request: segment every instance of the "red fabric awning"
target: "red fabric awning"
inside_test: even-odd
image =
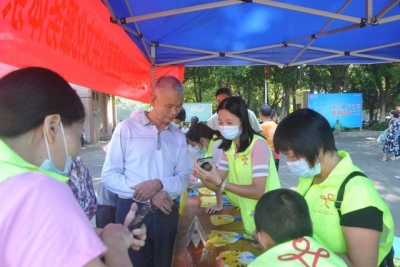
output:
[[[13,67],[40,66],[48,68],[57,72],[70,82],[102,92],[144,102],[149,102],[151,93],[151,65],[132,41],[120,27],[110,22],[110,15],[106,7],[98,0],[87,0],[83,1],[73,0],[58,1],[54,0],[45,1],[37,0],[2,0],[0,4],[0,60],[3,70],[9,65]],[[183,82],[183,66],[172,66],[156,69],[156,78],[161,73],[177,76]]]

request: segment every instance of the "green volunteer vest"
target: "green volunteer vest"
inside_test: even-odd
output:
[[[353,163],[348,153],[344,151],[338,151],[337,154],[343,158],[331,172],[325,181],[320,184],[316,184],[312,185],[313,179],[307,178],[300,178],[298,186],[296,190],[305,197],[308,204],[313,225],[314,238],[318,242],[324,245],[335,253],[347,253],[346,245],[340,224],[340,219],[334,204],[338,191],[345,178],[353,171],[361,171]],[[370,179],[360,176],[356,176],[347,183],[341,207],[342,216],[347,213],[369,207],[375,207],[383,212],[383,230],[380,235],[380,239],[378,263],[381,263],[384,258],[389,252],[392,246],[394,235],[394,222],[390,211],[387,205],[380,196]]]
[[[267,144],[267,141],[258,135],[254,135],[253,139],[249,147],[245,151],[241,152],[235,157],[235,148],[233,142],[231,147],[225,152],[228,162],[229,167],[227,178],[227,182],[242,185],[248,185],[252,184],[253,177],[253,173],[251,157],[250,155],[253,147],[256,140],[261,139]],[[258,201],[242,197],[225,190],[226,197],[232,202],[232,204],[240,208],[242,218],[244,225],[245,231],[250,234],[255,230],[254,213],[255,207]],[[280,182],[274,161],[274,157],[269,147],[270,153],[269,172],[269,176],[266,181],[266,186],[264,192],[280,188]]]
[[[0,139],[0,183],[8,179],[16,176],[22,174],[30,172],[39,172],[44,174],[50,177],[65,183],[69,180],[69,178],[58,174],[49,172],[44,170],[37,166],[31,164],[27,162],[23,159],[17,154],[6,144]]]
[[[343,260],[333,252],[325,248],[318,243],[311,237],[304,237],[283,243],[271,248],[258,257],[251,263],[248,265],[249,267],[280,266],[290,266],[297,267],[312,266],[335,267],[343,267],[347,266]]]
[[[213,148],[215,141],[214,139],[211,139],[209,143],[209,145],[207,149],[207,151],[205,155],[205,157],[212,157],[213,155]]]

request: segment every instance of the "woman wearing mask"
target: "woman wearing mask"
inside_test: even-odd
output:
[[[276,130],[274,138],[274,148],[286,155],[287,165],[292,174],[299,179],[298,192],[305,197],[308,204],[313,225],[315,239],[343,258],[348,266],[393,266],[393,254],[390,255],[392,246],[394,231],[394,223],[389,208],[381,198],[370,179],[366,178],[352,162],[349,154],[344,151],[337,151],[334,138],[328,121],[320,114],[310,109],[301,109],[290,114],[280,122]],[[339,193],[341,186],[343,191],[343,195]],[[342,187],[348,177],[348,182]]]
[[[224,192],[233,205],[240,207],[242,218],[246,232],[250,234],[255,230],[254,218],[253,218],[255,206],[259,198],[267,191],[280,188],[280,183],[274,162],[274,158],[266,140],[255,132],[252,128],[249,121],[247,107],[243,100],[239,97],[230,97],[223,100],[219,105],[217,111],[220,131],[223,138],[219,148],[224,151],[218,169],[214,168],[209,172],[204,171],[197,165],[194,166],[194,172],[195,176],[200,178],[206,187],[217,192]]]
[[[127,251],[128,246],[133,246],[137,249],[144,244],[145,229],[137,229],[133,233],[143,240],[136,240],[126,227],[111,224],[98,232],[98,236],[67,185],[67,175],[71,167],[72,161],[81,149],[80,138],[82,134],[85,115],[84,108],[78,95],[62,77],[47,69],[31,67],[14,71],[0,79],[0,199],[1,203],[0,216],[0,243],[2,247],[0,251],[0,266],[28,266],[32,267],[57,266],[104,266],[99,257],[104,255],[107,266],[131,266]],[[131,220],[137,207],[133,207],[128,215]]]
[[[220,132],[212,129],[205,124],[201,123],[196,123],[190,127],[186,135],[189,145],[199,154],[204,155],[204,157],[212,157],[213,161],[213,165],[217,167],[219,165],[223,152],[222,150],[217,147],[221,144],[222,137]],[[217,192],[216,197],[217,202],[216,205],[212,205],[206,209],[206,213],[213,213],[217,211],[221,211],[223,203],[222,202],[222,193]],[[188,187],[192,189],[204,186],[202,182],[192,183]]]

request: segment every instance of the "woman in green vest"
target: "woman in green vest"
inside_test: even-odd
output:
[[[82,135],[85,114],[84,107],[75,90],[58,74],[50,70],[38,67],[30,67],[13,71],[0,79],[0,230],[0,243],[2,248],[0,252],[0,266],[40,267],[49,266],[104,266],[99,256],[104,255],[107,266],[132,266],[126,249],[133,244],[137,249],[144,244],[145,229],[136,229],[143,240],[135,240],[132,233],[125,227],[121,225],[110,224],[96,233],[66,183],[68,179],[66,176],[71,168],[72,161],[81,149],[80,139]],[[133,219],[136,206],[127,214]]]
[[[394,235],[394,222],[390,211],[371,181],[353,163],[348,153],[344,151],[337,151],[333,134],[327,120],[320,114],[310,109],[300,109],[290,114],[280,122],[276,130],[274,138],[274,148],[285,155],[288,167],[292,174],[300,180],[297,190],[307,200],[314,229],[314,239],[321,243],[344,259],[348,266],[393,266],[392,246]]]
[[[194,175],[202,180],[205,186],[214,191],[224,192],[227,197],[233,205],[240,208],[245,231],[250,234],[255,230],[254,218],[253,217],[255,208],[257,201],[264,193],[274,189],[280,188],[280,183],[274,162],[274,158],[266,140],[254,131],[250,124],[249,120],[247,106],[241,97],[228,97],[219,104],[217,111],[218,115],[219,129],[223,138],[220,147],[224,152],[217,170],[214,166],[212,171],[208,172],[204,171],[197,165],[194,166]]]

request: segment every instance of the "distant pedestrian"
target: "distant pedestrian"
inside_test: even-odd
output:
[[[395,159],[395,155],[399,154],[398,129],[399,131],[399,115],[397,110],[393,110],[390,114],[389,126],[387,130],[387,137],[386,141],[382,150],[383,154],[382,158],[380,158],[380,161],[394,161]],[[387,156],[388,154],[392,154],[392,155],[389,159]]]
[[[336,120],[336,122],[334,126],[334,133],[338,135],[340,139],[342,137],[341,134],[341,133],[343,129],[342,125],[340,124],[340,120]]]
[[[279,153],[275,153],[275,150],[273,144],[273,139],[275,131],[277,127],[277,125],[272,119],[272,110],[270,106],[266,104],[264,104],[260,109],[260,117],[263,123],[261,124],[262,132],[268,143],[271,149],[274,153],[274,154],[275,165],[278,172],[279,166]]]

